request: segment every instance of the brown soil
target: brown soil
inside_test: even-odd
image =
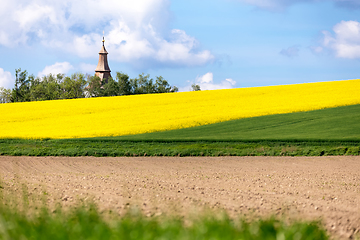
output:
[[[114,209],[120,212],[135,204],[147,215],[156,215],[172,211],[185,215],[200,206],[224,209],[232,216],[239,214],[247,216],[267,216],[273,214],[293,219],[320,220],[332,235],[343,239],[359,237],[360,225],[360,156],[320,157],[188,157],[184,158],[172,157],[105,158],[85,157],[15,157],[1,156],[0,161],[0,172],[4,186],[11,187],[13,191],[21,191],[16,182],[27,183],[29,195],[40,190],[48,193],[49,202],[61,202],[65,205],[71,205],[79,199],[91,198],[98,204],[100,209]]]

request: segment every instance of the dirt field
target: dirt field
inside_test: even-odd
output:
[[[347,156],[343,157],[198,157],[177,158],[173,157],[100,158],[90,157],[71,158],[67,157],[13,157],[1,156],[0,161],[0,173],[4,185],[18,191],[22,190],[16,182],[26,183],[30,195],[34,192],[45,191],[50,202],[61,202],[65,205],[73,204],[79,199],[94,199],[101,209],[113,208],[122,213],[128,206],[136,205],[143,210],[146,215],[157,215],[174,211],[180,214],[187,214],[202,206],[225,209],[232,216],[240,214],[250,217],[263,216],[274,214],[293,219],[321,220],[330,233],[343,239],[352,238],[360,233],[360,157]]]

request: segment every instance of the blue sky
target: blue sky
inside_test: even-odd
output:
[[[61,73],[68,75],[75,72],[93,74],[98,60],[98,53],[101,48],[102,34],[105,30],[105,45],[109,53],[109,64],[114,76],[116,71],[127,73],[132,78],[141,73],[149,73],[153,78],[160,75],[183,91],[189,90],[192,83],[200,84],[202,90],[223,88],[248,87],[352,79],[360,78],[360,1],[356,0],[184,0],[180,1],[162,0],[137,0],[127,1],[99,0],[63,0],[59,1],[35,0],[3,0],[0,12],[0,87],[12,88],[14,84],[15,68],[21,68],[36,76]]]

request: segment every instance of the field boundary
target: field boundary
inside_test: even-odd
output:
[[[259,140],[237,141],[212,141],[208,140],[194,141],[189,141],[181,140],[175,141],[163,140],[146,140],[130,141],[122,140],[94,138],[96,139],[87,139],[33,140],[11,139],[0,139],[0,155],[21,156],[94,156],[99,157],[110,156],[114,157],[129,156],[207,156],[313,156],[342,155],[360,155],[360,141],[355,140],[351,141],[327,140],[314,141],[304,140],[291,140],[287,141],[281,140]]]

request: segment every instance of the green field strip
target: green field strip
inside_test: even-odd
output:
[[[119,156],[126,156],[130,157],[137,156],[309,156],[344,155],[360,155],[360,141],[302,141],[298,140],[294,141],[265,141],[230,141],[224,142],[202,141],[128,141],[109,139],[102,139],[98,139],[40,140],[20,140],[12,139],[0,140],[0,155],[27,156],[90,156],[103,157],[110,156],[114,157]]]
[[[360,105],[347,106],[313,111],[282,114],[250,118],[236,120],[196,127],[160,132],[109,138],[103,138],[103,140],[107,139],[133,141],[238,141],[261,140],[270,140],[291,141],[295,140],[328,141],[360,141]]]

